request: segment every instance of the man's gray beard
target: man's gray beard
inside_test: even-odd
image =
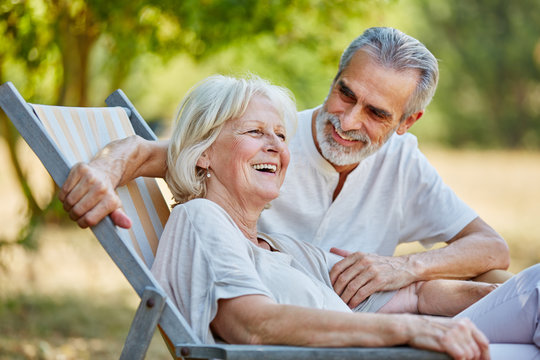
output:
[[[373,144],[368,135],[358,130],[342,131],[340,122],[337,116],[327,112],[321,107],[316,118],[316,124],[317,140],[323,156],[326,160],[335,165],[340,166],[350,165],[359,163],[366,158],[378,150],[390,137],[394,133],[395,129],[389,133],[381,144]],[[336,128],[338,132],[356,140],[362,141],[365,145],[360,149],[356,149],[344,146],[335,141],[331,134],[333,130],[331,124]]]

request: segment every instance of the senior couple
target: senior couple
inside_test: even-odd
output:
[[[137,176],[165,176],[176,202],[159,245],[152,271],[201,339],[206,342],[257,343],[326,346],[385,346],[403,344],[445,352],[458,359],[490,358],[489,342],[508,345],[491,345],[493,359],[509,352],[521,358],[540,356],[539,304],[540,266],[531,267],[499,286],[486,283],[443,279],[468,279],[509,266],[508,248],[502,238],[446,186],[417,148],[416,139],[406,131],[420,118],[435,92],[438,75],[437,60],[420,42],[392,28],[370,28],[346,48],[328,96],[321,107],[299,113],[296,133],[289,129],[296,119],[295,105],[286,91],[257,78],[237,79],[219,76],[211,77],[194,88],[182,102],[170,143],[150,143],[134,137],[110,145],[88,164],[76,165],[59,195],[71,217],[83,227],[95,224],[108,213],[118,226],[130,227],[130,220],[121,212],[114,188]],[[436,242],[447,242],[447,247],[400,257],[391,257],[397,243],[419,241],[428,246]],[[487,273],[502,283],[505,273]],[[410,314],[453,315],[454,319]]]

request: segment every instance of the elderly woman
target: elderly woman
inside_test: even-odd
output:
[[[243,79],[216,76],[208,79],[192,90],[182,102],[168,154],[168,183],[178,205],[174,207],[161,239],[152,271],[200,338],[205,342],[253,343],[322,346],[387,346],[401,344],[446,352],[457,358],[489,358],[488,340],[469,319],[454,319],[406,314],[390,314],[353,312],[332,289],[329,270],[338,258],[315,247],[279,234],[262,234],[257,232],[256,223],[260,214],[270,201],[277,197],[289,162],[289,154],[286,143],[288,129],[295,119],[295,106],[288,92],[257,78]],[[505,325],[524,328],[519,341],[526,343],[540,342],[538,325],[524,327],[516,314],[524,314],[533,321],[538,318],[538,296],[539,268],[532,268],[494,291],[466,311],[481,323],[486,318],[494,319],[481,329],[487,331],[498,322],[495,306],[503,305],[513,313]],[[427,282],[396,292],[375,294],[363,303],[359,311],[410,312],[454,313],[480,298],[492,288],[483,288],[469,296],[458,296],[446,306],[444,301],[437,304],[441,309],[428,307],[430,295],[443,293],[449,283]],[[517,292],[527,293],[528,305],[514,304],[508,295]],[[511,336],[495,334],[493,340],[501,342],[516,340]],[[470,292],[468,285],[457,283],[456,291]]]

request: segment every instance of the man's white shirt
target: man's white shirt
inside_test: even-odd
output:
[[[418,241],[428,247],[436,242],[448,241],[477,217],[477,213],[468,206],[448,187],[418,148],[416,136],[408,133],[401,135],[394,134],[378,151],[361,162],[349,175],[338,197],[333,202],[333,194],[340,176],[330,163],[319,154],[313,141],[311,123],[314,109],[299,112],[298,128],[290,142],[291,160],[280,196],[271,203],[270,209],[264,210],[259,221],[259,231],[270,233],[283,233],[296,239],[306,241],[328,250],[332,247],[391,256],[399,243]]]

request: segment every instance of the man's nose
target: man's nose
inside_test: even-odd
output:
[[[363,121],[362,117],[363,115],[361,106],[355,105],[342,114],[340,121],[340,124],[343,131],[360,130],[362,126]]]

